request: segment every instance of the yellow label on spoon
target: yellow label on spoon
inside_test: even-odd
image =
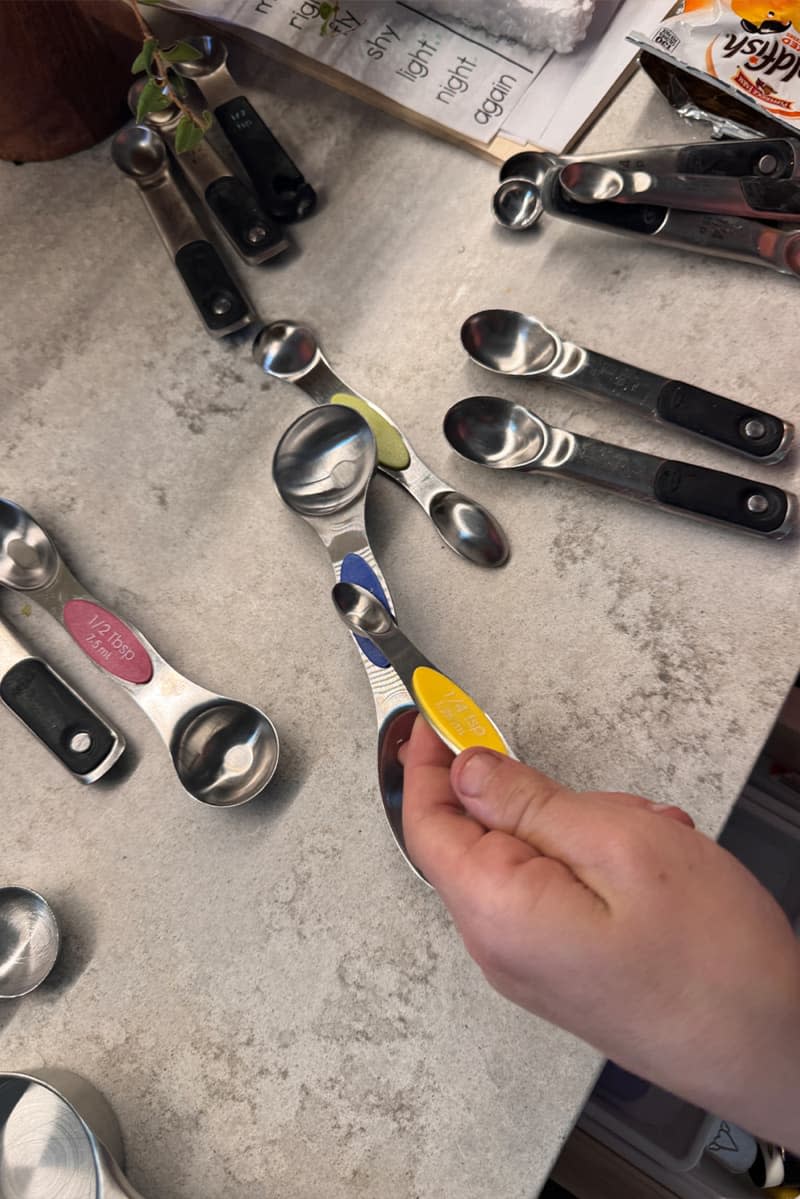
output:
[[[367,401],[347,393],[338,393],[331,398],[331,403],[348,407],[359,413],[369,425],[375,438],[377,446],[378,460],[380,464],[391,469],[405,470],[410,465],[410,456],[403,437],[397,429]]]
[[[472,747],[483,747],[505,754],[509,753],[508,747],[490,719],[466,693],[451,680],[433,668],[420,666],[415,670],[412,679],[412,687],[420,710],[439,735],[458,753]]]

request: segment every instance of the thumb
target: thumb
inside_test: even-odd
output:
[[[450,774],[451,786],[465,809],[485,827],[507,833],[543,850],[538,833],[545,810],[556,812],[565,807],[571,807],[576,798],[575,794],[544,774],[505,755],[484,749],[473,749],[460,754],[452,764]]]

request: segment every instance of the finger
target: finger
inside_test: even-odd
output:
[[[664,816],[693,829],[696,827],[694,820],[689,814],[681,808],[674,805],[665,804],[651,801],[647,801],[650,810],[657,816]]]
[[[430,882],[437,888],[440,879],[454,870],[457,862],[484,834],[485,828],[466,812],[450,787],[450,766],[454,757],[421,716],[414,723],[405,758],[403,801],[403,828],[406,845],[412,860]]]
[[[473,817],[486,827],[511,834],[545,852],[547,848],[537,836],[539,819],[547,807],[563,806],[564,800],[574,794],[541,772],[499,753],[482,749],[471,749],[459,755],[450,769],[450,780],[454,793]]]

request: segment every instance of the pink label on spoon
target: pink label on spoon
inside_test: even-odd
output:
[[[64,608],[63,617],[66,628],[83,652],[98,665],[111,674],[130,683],[141,684],[148,682],[153,675],[153,666],[148,654],[136,636],[118,617],[91,601],[79,599],[68,600]]]

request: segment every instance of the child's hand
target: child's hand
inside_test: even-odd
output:
[[[797,1151],[800,1144],[800,949],[782,910],[743,865],[709,838],[697,832],[687,814],[628,794],[573,792],[525,765],[485,751],[470,750],[455,759],[420,717],[405,750],[404,831],[409,854],[446,903],[470,952],[492,985],[510,1000],[579,1035],[622,1066],[718,1114]]]

